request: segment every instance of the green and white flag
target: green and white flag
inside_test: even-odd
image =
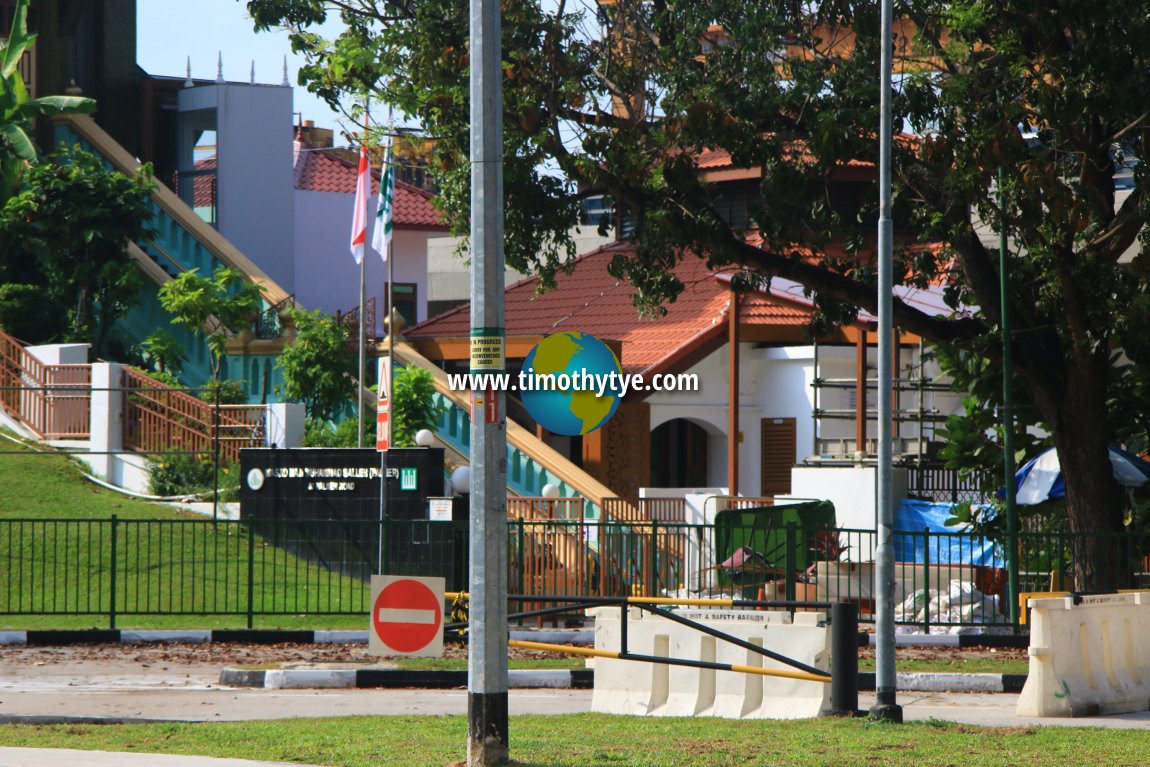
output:
[[[387,250],[393,236],[395,194],[394,144],[384,154],[381,170],[381,176],[372,242],[372,247],[379,253],[382,260],[386,263],[388,256]]]

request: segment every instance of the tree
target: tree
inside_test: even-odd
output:
[[[290,399],[305,402],[307,417],[323,423],[333,419],[355,398],[357,361],[348,344],[347,329],[329,315],[316,311],[296,310],[290,312],[297,331],[294,342],[283,350],[276,362],[283,375],[284,382],[281,394]]]
[[[663,0],[620,0],[599,5],[524,1],[503,7],[505,178],[509,262],[542,274],[544,286],[571,253],[567,232],[580,194],[608,194],[630,219],[636,250],[613,263],[611,272],[636,284],[648,309],[672,299],[683,287],[668,269],[682,257],[704,257],[712,267],[738,266],[741,289],[781,276],[802,283],[815,299],[817,322],[849,320],[859,307],[875,312],[873,224],[877,199],[873,185],[860,181],[854,205],[830,196],[828,178],[851,163],[878,160],[878,1],[668,3]],[[1150,158],[1149,1],[1044,4],[979,0],[902,0],[896,3],[900,73],[891,96],[896,125],[909,125],[917,136],[894,144],[895,214],[908,236],[899,241],[894,273],[915,284],[946,280],[954,313],[943,317],[896,299],[892,313],[899,328],[995,362],[1000,315],[997,255],[982,242],[978,223],[1008,229],[1017,248],[1006,277],[1015,369],[1059,451],[1067,485],[1067,525],[1072,532],[1115,533],[1124,530],[1121,495],[1111,475],[1106,447],[1124,434],[1146,430],[1145,406],[1129,407],[1131,393],[1142,392],[1150,353],[1150,270],[1140,242],[1150,214],[1150,177],[1137,164],[1125,199],[1114,193],[1115,162],[1123,157]],[[310,58],[300,81],[334,103],[340,95],[367,93],[419,120],[435,144],[443,210],[459,232],[467,227],[467,4],[461,0],[418,3],[250,0],[247,5],[258,29],[286,24],[295,47]],[[698,170],[696,159],[703,150],[729,153],[735,166],[760,170],[749,209],[758,237],[728,227],[715,189]],[[1074,585],[1083,590],[1107,585],[1112,562],[1093,544],[1079,543]],[[337,10],[347,28],[330,44],[315,33],[315,26]],[[1002,172],[1004,206],[999,205],[995,177]]]
[[[391,416],[393,424],[394,447],[415,447],[415,435],[422,429],[433,429],[440,413],[434,402],[435,389],[433,376],[427,371],[413,366],[407,366],[396,372],[394,376],[394,393]]]
[[[28,34],[26,20],[29,0],[18,0],[14,9],[12,25],[6,40],[0,41],[0,205],[18,191],[25,168],[36,162],[39,155],[36,146],[28,131],[37,118],[64,113],[90,113],[95,111],[95,103],[93,99],[71,96],[50,96],[32,99],[18,69],[24,55],[34,47],[36,36]]]
[[[210,351],[212,380],[217,382],[230,331],[251,326],[261,304],[262,294],[258,286],[245,280],[241,273],[229,267],[217,267],[209,279],[192,270],[183,272],[160,288],[157,295],[163,308],[174,316],[172,321],[204,336]]]
[[[43,162],[26,168],[21,191],[7,200],[0,209],[0,238],[15,245],[8,259],[0,259],[0,275],[10,284],[36,287],[33,292],[9,291],[8,298],[19,299],[27,311],[23,319],[37,317],[56,326],[55,334],[42,325],[41,332],[89,340],[100,350],[114,322],[133,307],[141,285],[137,268],[126,254],[127,244],[149,237],[151,213],[148,205],[153,184],[147,171],[133,178],[109,169],[94,155],[76,146],[63,148]]]

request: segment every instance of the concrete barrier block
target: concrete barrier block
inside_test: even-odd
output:
[[[829,705],[829,684],[721,670],[602,658],[596,660],[592,710],[598,712],[663,716],[716,716],[728,718],[812,718]],[[822,613],[797,613],[794,624],[784,611],[708,610],[679,610],[677,614],[819,669],[830,669],[829,633]],[[656,615],[632,607],[628,612],[628,649],[631,653],[793,671],[790,666]],[[620,609],[602,607],[595,613],[596,649],[612,651],[621,650]]]
[[[1106,715],[1150,709],[1150,646],[1143,640],[1150,630],[1150,592],[1040,599],[1031,600],[1031,635],[1029,672],[1016,709],[1019,716],[1052,717]]]

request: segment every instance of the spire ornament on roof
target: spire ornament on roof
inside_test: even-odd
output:
[[[217,75],[216,82],[221,84],[224,83],[224,80],[222,68],[222,50],[218,54]]]

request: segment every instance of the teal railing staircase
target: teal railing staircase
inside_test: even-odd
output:
[[[182,371],[185,382],[192,386],[201,385],[211,379],[211,366],[206,344],[184,328],[171,325],[171,317],[159,304],[156,288],[184,271],[195,271],[207,277],[219,266],[235,268],[263,291],[264,312],[289,302],[291,297],[166,186],[158,181],[150,199],[152,237],[146,241],[131,244],[129,253],[152,284],[143,288],[135,308],[117,324],[117,333],[127,345],[138,343],[159,327],[167,328],[182,344],[189,354]],[[132,176],[140,173],[140,163],[88,116],[61,116],[54,119],[55,143],[76,144],[102,158],[108,167]],[[275,344],[250,343],[243,353],[230,353],[223,363],[224,378],[243,381],[249,402],[261,401],[274,390],[277,374],[274,362],[278,349]]]

